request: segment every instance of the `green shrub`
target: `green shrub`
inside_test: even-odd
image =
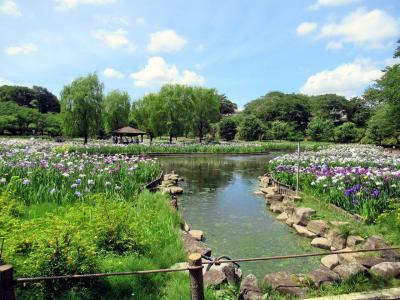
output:
[[[359,138],[359,133],[357,128],[355,124],[350,122],[346,122],[341,125],[335,128],[334,132],[335,138],[337,142],[345,143],[354,142]]]
[[[263,131],[263,126],[261,121],[256,117],[252,115],[247,115],[249,116],[244,117],[239,127],[239,136],[243,139],[247,141],[258,140],[261,135]]]
[[[271,125],[271,131],[272,137],[276,140],[291,140],[294,135],[294,126],[291,124],[286,122],[280,121],[273,121]]]
[[[328,119],[323,119],[319,117],[316,117],[312,119],[308,125],[307,133],[311,138],[312,140],[317,141],[330,141],[333,136],[333,132],[334,124],[332,120]]]
[[[236,124],[232,119],[228,118],[225,118],[221,120],[219,124],[219,133],[220,137],[228,141],[230,141],[234,139],[237,132],[237,128]]]

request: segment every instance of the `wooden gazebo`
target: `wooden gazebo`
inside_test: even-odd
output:
[[[139,143],[138,135],[139,136],[141,137],[141,142],[143,142],[143,135],[147,134],[146,133],[146,132],[140,130],[129,126],[118,129],[112,132],[112,135],[114,143],[128,144],[129,143]],[[137,137],[136,138],[134,142],[133,137]],[[130,140],[127,138],[130,137]]]

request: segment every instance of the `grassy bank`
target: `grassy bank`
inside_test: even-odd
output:
[[[261,153],[270,151],[285,150],[289,151],[297,149],[297,143],[288,141],[276,142],[242,143],[216,144],[205,145],[201,144],[155,144],[150,146],[148,145],[117,145],[103,144],[83,146],[84,145],[77,145],[67,146],[60,150],[73,152],[95,154],[128,154],[133,155],[156,154],[182,154],[199,153],[222,154],[242,154]],[[309,142],[301,142],[301,150],[316,150],[327,144],[324,143]]]

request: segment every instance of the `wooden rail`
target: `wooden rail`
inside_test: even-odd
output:
[[[252,258],[224,259],[219,259],[209,262],[202,262],[200,253],[191,253],[188,258],[189,267],[177,268],[135,271],[106,273],[69,275],[57,276],[48,276],[28,278],[18,278],[14,279],[13,268],[11,265],[0,265],[0,300],[15,300],[15,287],[19,284],[21,284],[44,281],[65,280],[81,280],[113,276],[119,276],[138,275],[160,273],[176,272],[189,271],[190,285],[192,300],[204,300],[203,265],[239,262],[246,262],[263,261],[289,259],[322,256],[333,254],[343,254],[354,253],[371,252],[393,250],[400,250],[399,246],[394,247],[389,247],[373,249],[368,249],[345,251],[335,251],[316,253],[310,253],[279,256],[268,256]]]

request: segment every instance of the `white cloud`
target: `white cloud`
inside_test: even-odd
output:
[[[366,86],[382,76],[382,71],[373,63],[369,60],[355,60],[354,62],[342,64],[331,70],[325,70],[317,73],[309,77],[306,82],[301,88],[302,93],[310,95],[317,95],[331,93],[335,93],[349,98],[358,95]]]
[[[363,0],[317,0],[317,2],[308,8],[315,10],[321,7],[328,6],[341,6],[353,3],[361,2]]]
[[[107,68],[103,70],[103,75],[108,78],[116,78],[120,79],[125,77],[125,75],[121,72],[113,68]]]
[[[359,45],[365,46],[368,48],[378,48],[382,47],[384,41],[390,38],[397,38],[400,34],[400,23],[397,19],[383,11],[378,9],[367,11],[364,9],[358,9],[344,17],[339,23],[331,23],[323,26],[320,33],[320,37],[325,38],[334,38],[338,39],[335,43],[353,43]]]
[[[194,72],[187,70],[179,71],[175,64],[169,64],[161,57],[150,57],[147,64],[142,70],[131,74],[130,76],[134,81],[134,86],[145,87],[153,87],[158,86],[169,83],[176,83],[190,85],[200,85],[205,82],[204,78],[200,75]]]
[[[8,55],[27,55],[37,51],[38,49],[38,48],[35,44],[31,43],[26,43],[28,44],[24,44],[16,46],[12,46],[5,48],[4,52]]]
[[[140,25],[144,25],[145,23],[145,19],[143,17],[139,17],[135,19],[136,23],[136,24]]]
[[[93,35],[95,38],[101,41],[109,47],[114,49],[123,48],[130,52],[133,52],[136,48],[136,46],[129,40],[128,36],[128,32],[121,28],[118,29],[114,31],[102,30],[97,30]]]
[[[343,46],[342,42],[338,41],[331,41],[327,44],[326,48],[332,50],[339,50],[343,48]]]
[[[13,16],[20,16],[22,15],[20,10],[19,10],[18,6],[15,1],[11,0],[5,0],[0,3],[0,13]]]
[[[299,24],[297,28],[296,27],[296,31],[299,36],[306,35],[312,32],[317,28],[317,24],[312,22],[304,22],[300,24]]]
[[[185,39],[180,36],[173,30],[165,30],[156,32],[150,34],[150,40],[147,46],[148,50],[155,52],[174,52],[179,50],[183,48],[187,42]]]
[[[74,8],[82,4],[87,4],[102,5],[114,3],[118,0],[54,0],[56,3],[56,9],[59,10],[69,10]]]

